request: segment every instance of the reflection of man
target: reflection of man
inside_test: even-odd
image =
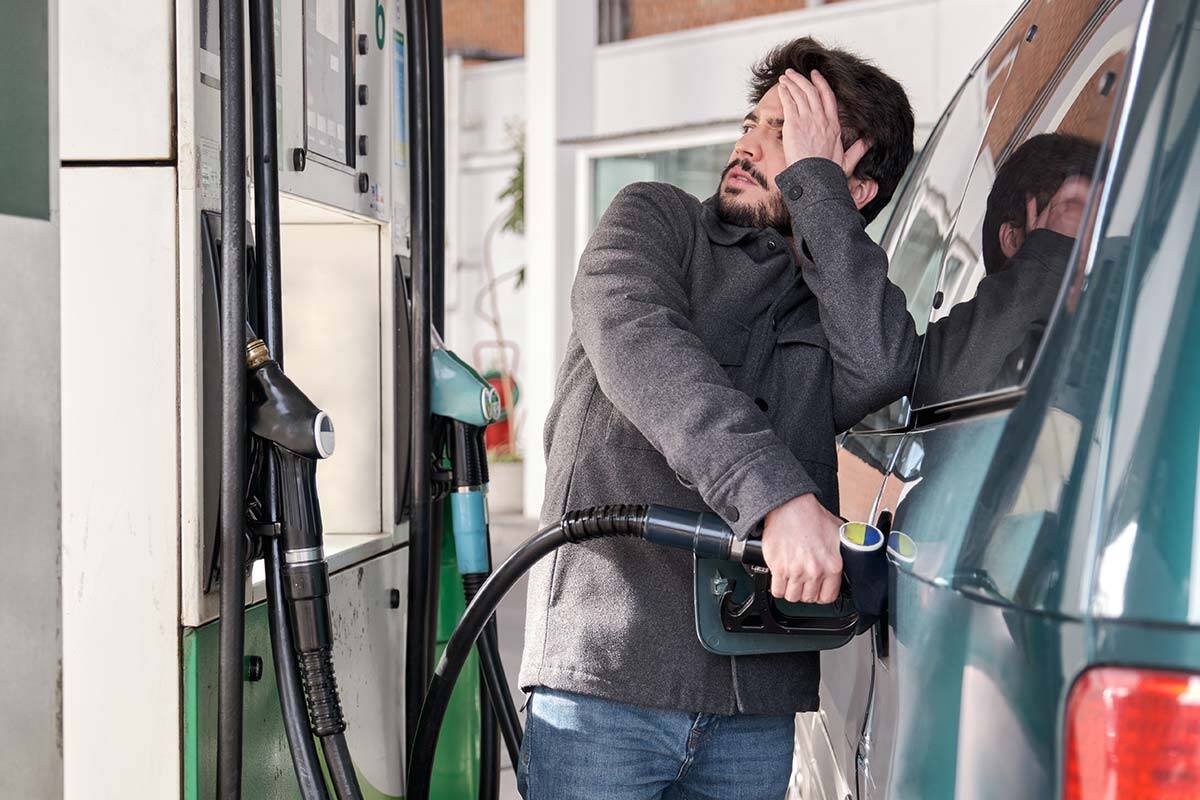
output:
[[[655,503],[716,512],[741,536],[760,522],[775,595],[796,601],[833,600],[840,584],[834,435],[911,386],[915,335],[902,292],[886,280],[886,254],[866,236],[863,225],[886,205],[912,155],[913,119],[903,88],[878,69],[846,53],[801,38],[772,52],[754,69],[750,112],[713,199],[703,203],[666,184],[638,183],[624,189],[605,213],[581,259],[572,294],[573,329],[546,429],[548,471],[543,522],[570,510],[611,503]],[[606,540],[562,549],[531,571],[521,686],[532,691],[519,783],[527,800],[711,797],[774,800],[784,797],[790,773],[795,712],[818,707],[819,660],[815,653],[722,658],[703,649],[694,633],[692,557],[634,540]]]
[[[1098,153],[1098,145],[1080,137],[1063,134],[1041,134],[1022,144],[998,170],[996,180],[989,194],[983,229],[983,255],[986,274],[972,299],[954,306],[948,316],[929,326],[920,369],[918,400],[924,404],[960,398],[1018,383],[1040,339],[1055,302],[1081,221]]]

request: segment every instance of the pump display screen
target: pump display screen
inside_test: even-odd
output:
[[[352,34],[348,3],[344,0],[304,0],[304,83],[307,150],[343,164],[353,165],[353,149],[348,146],[354,135],[354,110],[352,94],[354,63],[350,48]]]

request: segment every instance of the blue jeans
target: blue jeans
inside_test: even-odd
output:
[[[795,715],[713,715],[655,709],[537,687],[530,700],[517,780],[524,800],[784,800],[791,773]]]

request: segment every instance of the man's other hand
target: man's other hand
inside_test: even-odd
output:
[[[805,494],[788,501],[767,514],[764,521],[763,540],[763,555],[772,576],[771,592],[773,596],[792,602],[831,603],[837,598],[841,585],[842,562],[839,543],[840,519],[827,511],[813,494]]]
[[[847,177],[853,175],[859,161],[869,148],[870,144],[860,138],[847,149],[843,150],[838,104],[831,88],[819,71],[813,69],[810,80],[793,69],[788,69],[780,78],[778,86],[784,113],[782,137],[785,160],[789,166],[803,159],[814,157],[832,160],[840,166]]]

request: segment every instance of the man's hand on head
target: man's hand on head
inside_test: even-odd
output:
[[[858,139],[848,149],[843,150],[840,121],[837,101],[828,83],[817,69],[812,71],[810,80],[794,70],[789,69],[779,78],[779,92],[784,111],[782,134],[785,159],[789,166],[806,158],[824,158],[836,162],[849,178],[870,146],[864,139]]]
[[[1087,199],[1092,184],[1089,178],[1081,176],[1071,176],[1064,181],[1040,213],[1037,209],[1037,198],[1031,195],[1027,201],[1026,235],[1037,229],[1047,229],[1068,237],[1075,238],[1080,228]]]
[[[827,511],[813,494],[805,494],[788,501],[768,513],[765,518],[762,541],[764,558],[771,573],[771,591],[773,596],[792,602],[830,603],[837,599],[841,585],[842,564],[839,535],[841,520]]]

